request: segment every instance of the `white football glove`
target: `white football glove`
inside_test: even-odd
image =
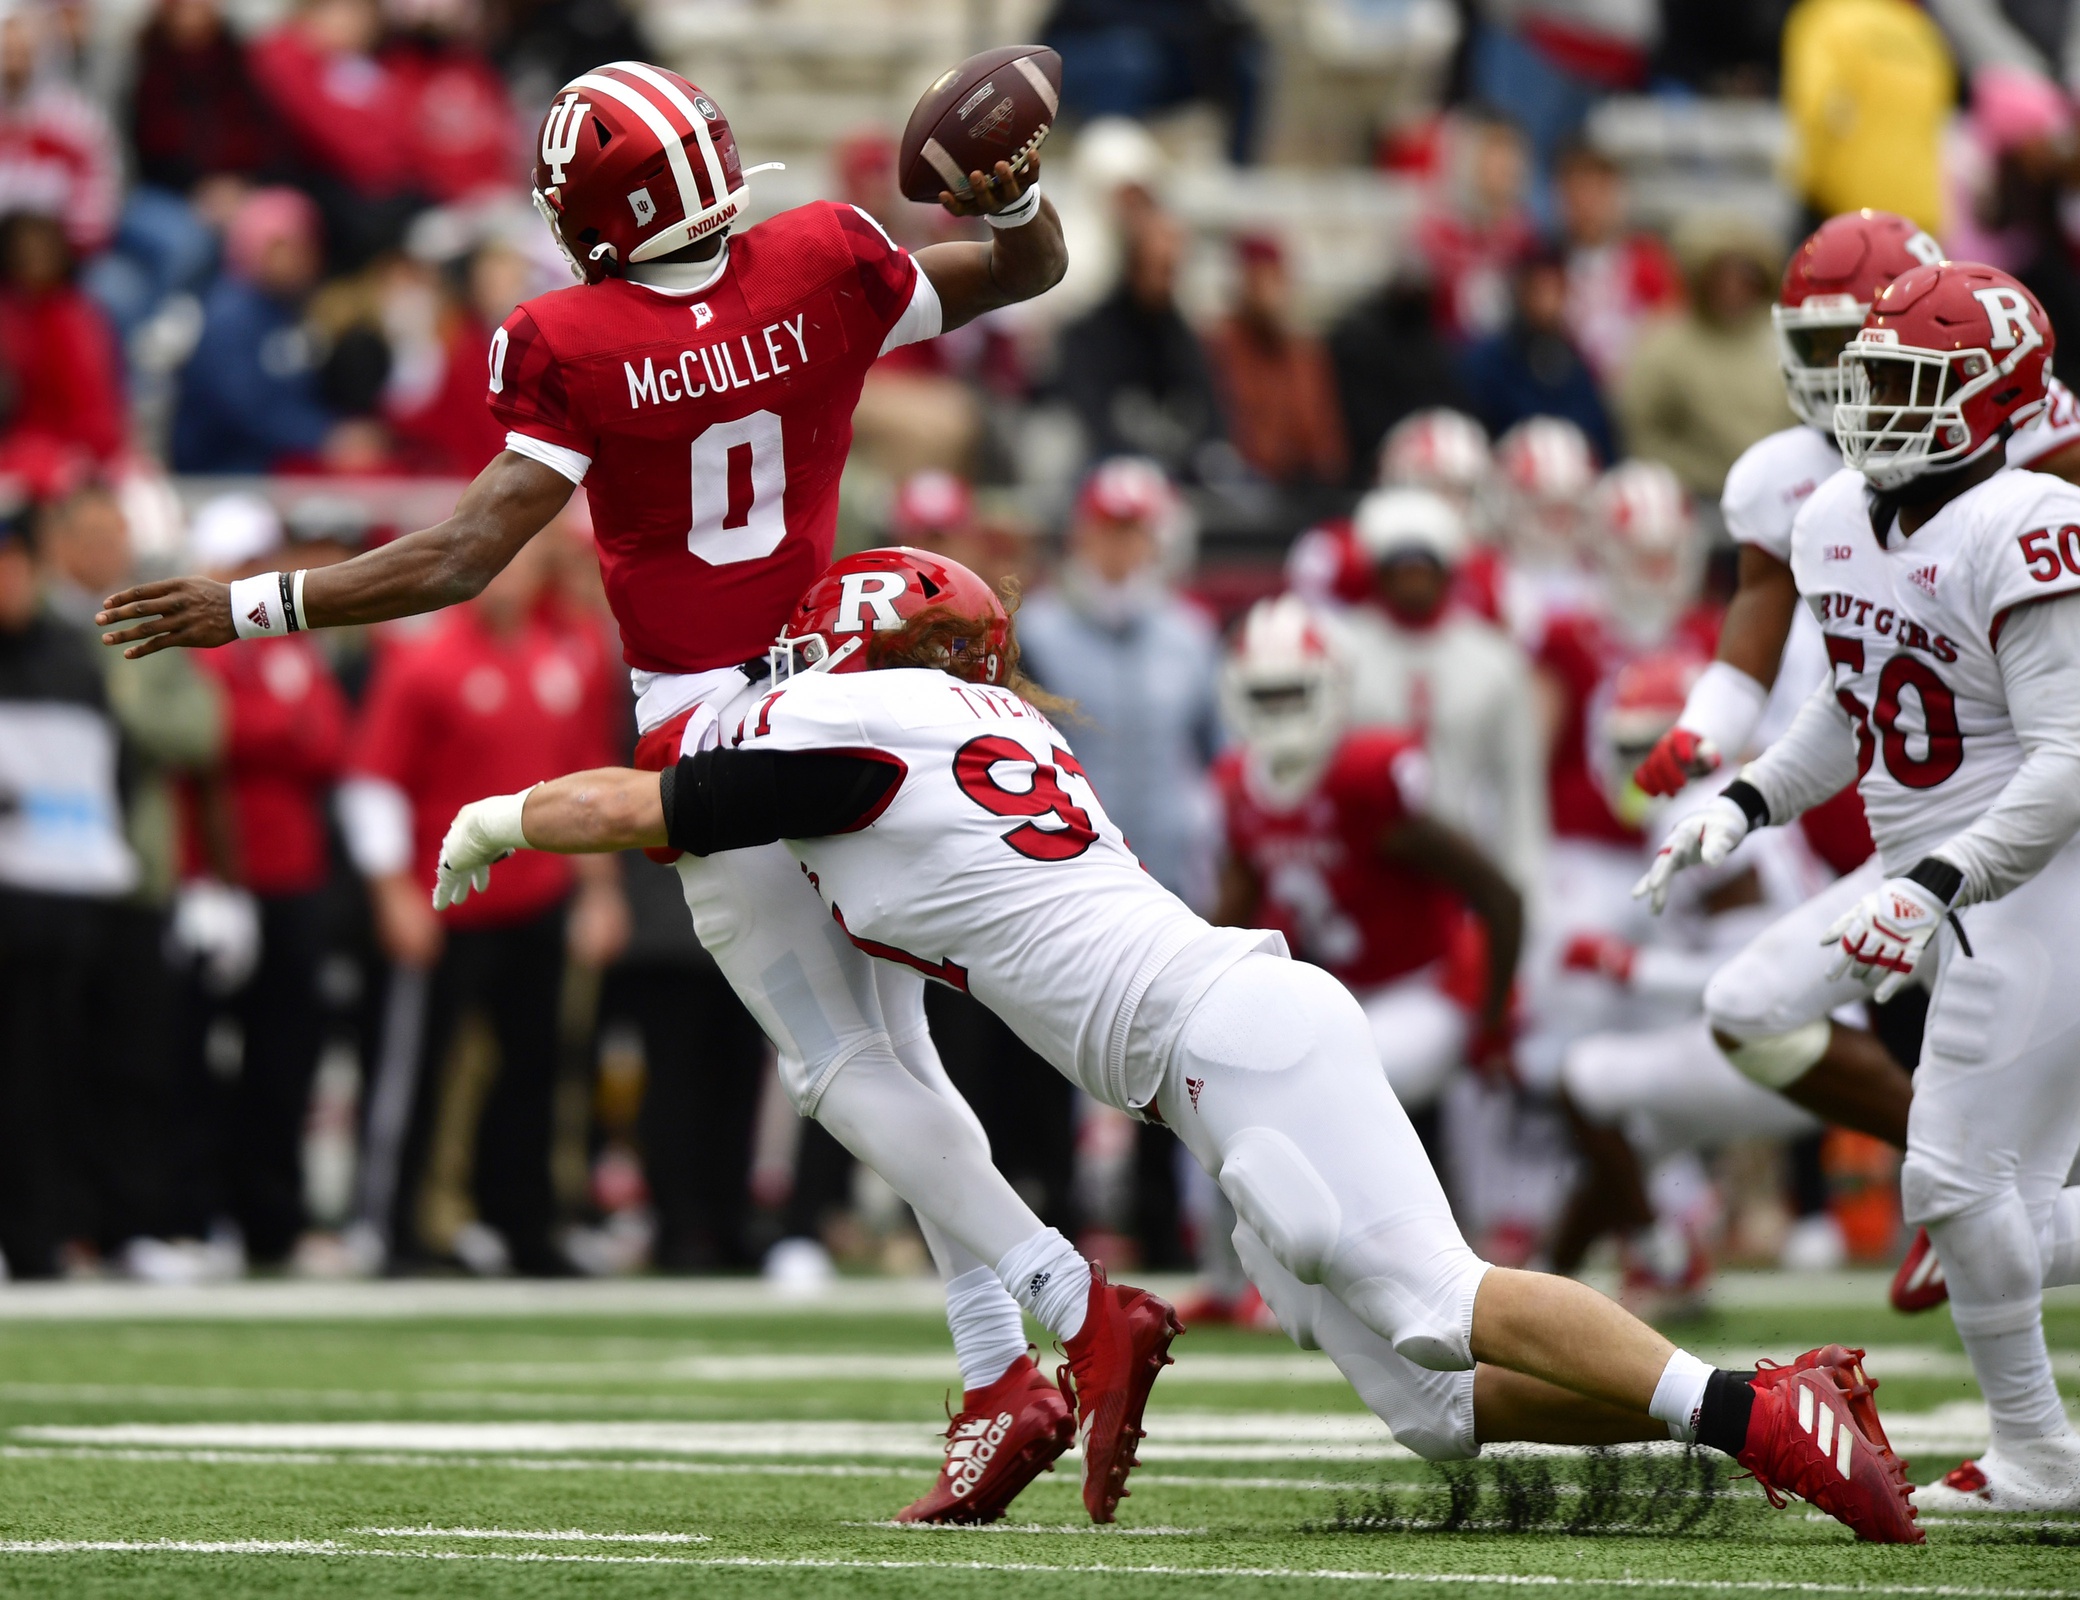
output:
[[[1658,915],[1666,906],[1670,882],[1676,872],[1697,865],[1715,866],[1724,860],[1749,832],[1748,817],[1738,804],[1720,795],[1699,810],[1683,817],[1671,828],[1648,871],[1632,889],[1633,898],[1651,898],[1651,910]]]
[[[491,865],[528,846],[520,822],[528,789],[518,793],[480,800],[461,807],[443,840],[439,855],[432,904],[437,911],[464,902],[473,888],[481,893],[488,888]]]
[[[1849,974],[1859,981],[1869,981],[1875,973],[1884,975],[1872,995],[1879,1002],[1889,999],[1908,982],[1950,909],[1935,893],[1909,878],[1889,878],[1861,900],[1827,930],[1820,943],[1840,947],[1829,975],[1831,979]]]

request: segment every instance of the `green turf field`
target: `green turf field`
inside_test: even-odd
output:
[[[73,1596],[420,1595],[1084,1595],[1491,1591],[1525,1585],[1583,1591],[1981,1597],[2080,1594],[2080,1520],[1935,1526],[1926,1549],[1869,1549],[1797,1504],[1781,1514],[1712,1461],[1527,1454],[1444,1475],[1398,1451],[1321,1359],[1271,1336],[1195,1331],[1154,1395],[1143,1469],[1113,1531],[1085,1526],[1070,1468],[1032,1487],[1000,1531],[898,1530],[884,1520],[929,1482],[950,1365],[929,1285],[860,1283],[805,1305],[772,1302],[757,1284],[256,1286],[212,1293],[0,1288],[0,1593]],[[1730,1281],[1715,1316],[1676,1335],[1708,1357],[1788,1356],[1827,1337],[1868,1344],[1892,1435],[1925,1480],[1983,1440],[1984,1416],[1945,1315],[1904,1319],[1882,1310],[1879,1279]],[[2051,1339],[2069,1395],[2080,1390],[2080,1297],[2054,1301]]]

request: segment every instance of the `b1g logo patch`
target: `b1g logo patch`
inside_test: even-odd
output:
[[[627,199],[639,226],[647,226],[655,217],[657,213],[655,203],[648,189],[644,187],[628,194]]]
[[[719,115],[718,109],[713,102],[703,95],[696,95],[693,102],[695,108],[706,121],[712,122],[716,121]]]

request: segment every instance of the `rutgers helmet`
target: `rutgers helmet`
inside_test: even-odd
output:
[[[997,684],[1010,676],[1010,619],[1000,599],[976,573],[956,561],[915,548],[897,547],[864,551],[833,563],[807,590],[768,655],[774,679],[782,683],[799,672],[873,670],[894,665],[932,665],[971,682]],[[916,648],[935,635],[937,647],[930,662],[916,659]]]
[[[574,271],[589,284],[623,273],[630,264],[666,256],[726,227],[740,214],[747,192],[746,177],[729,123],[711,98],[675,72],[640,62],[622,60],[580,75],[559,91],[539,129],[532,198]]]
[[[1629,459],[1604,474],[1591,497],[1591,516],[1595,528],[1594,555],[1606,579],[1611,605],[1621,621],[1647,631],[1660,631],[1693,599],[1702,571],[1704,554],[1685,489],[1670,469],[1658,462]]]
[[[1344,732],[1348,716],[1349,670],[1330,626],[1296,595],[1258,601],[1245,616],[1223,670],[1220,693],[1224,715],[1245,746],[1252,776],[1271,800],[1293,804],[1310,790],[1325,769]]]
[[[1597,479],[1596,454],[1585,433],[1575,424],[1559,417],[1533,416],[1511,428],[1495,445],[1495,464],[1500,482],[1500,523],[1504,541],[1535,564],[1560,564],[1573,558],[1583,503]]]
[[[1882,492],[1933,471],[1977,460],[2045,409],[2055,338],[2049,319],[2036,297],[2013,277],[1988,265],[1946,262],[1910,271],[1878,291],[1862,329],[1841,354],[1847,389],[1836,409],[1837,435],[1845,461]]]
[[[1786,267],[1772,321],[1789,403],[1803,421],[1832,435],[1843,379],[1836,359],[1844,344],[1860,329],[1879,288],[1918,266],[1932,266],[1945,258],[1938,241],[1911,221],[1895,213],[1866,209],[1829,218],[1797,248]]]

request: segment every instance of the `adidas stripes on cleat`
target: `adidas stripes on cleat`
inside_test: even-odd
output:
[[[1886,1441],[1871,1393],[1875,1386],[1861,1371],[1861,1352],[1830,1346],[1807,1353],[1789,1366],[1765,1365],[1751,1382],[1753,1398],[1746,1441],[1736,1460],[1753,1474],[1774,1506],[1785,1505],[1785,1495],[1796,1495],[1850,1527],[1860,1539],[1888,1543],[1922,1543],[1925,1536],[1916,1523],[1904,1466]]]

